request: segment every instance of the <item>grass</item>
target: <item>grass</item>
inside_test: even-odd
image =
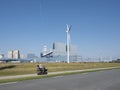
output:
[[[15,82],[27,80],[37,79],[41,79],[46,78],[58,76],[62,76],[76,74],[84,73],[88,72],[86,73],[91,72],[93,72],[107,70],[112,70],[110,69],[101,69],[103,70],[99,69],[101,70],[91,70],[79,72],[70,72],[58,74],[56,74],[44,75],[34,76],[21,78],[17,78],[7,79],[0,80],[0,83],[4,83]]]
[[[120,68],[120,63],[69,63],[71,64],[63,63],[43,63],[41,64],[47,67],[49,72],[63,71],[76,70],[90,69],[97,68],[103,68],[112,67],[116,67]],[[5,76],[16,75],[31,74],[36,73],[36,65],[40,64],[41,63],[0,63],[0,76]],[[75,72],[70,72],[59,74],[44,75],[27,77],[22,78],[18,78],[6,79],[0,80],[0,83],[13,82],[27,80],[36,79],[45,78],[57,76],[64,75],[68,75],[80,73],[93,72],[98,71],[102,71],[100,70],[89,70],[91,71]]]
[[[69,64],[65,63],[42,63],[42,65],[46,66],[46,67],[48,70],[48,72],[64,71],[75,70],[80,70],[87,69],[98,68],[113,67],[120,67],[120,63],[71,63]],[[19,75],[28,74],[32,74],[36,73],[36,65],[40,64],[38,63],[0,63],[0,76],[4,76]]]

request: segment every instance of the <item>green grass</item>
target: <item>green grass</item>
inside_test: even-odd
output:
[[[120,63],[69,63],[71,64],[63,63],[42,63],[42,65],[46,66],[47,69],[48,67],[48,72],[64,71],[75,70],[80,70],[87,69],[98,68],[113,67],[120,67]],[[36,65],[40,64],[38,63],[0,63],[0,76],[7,76],[16,75],[31,74],[36,73]]]

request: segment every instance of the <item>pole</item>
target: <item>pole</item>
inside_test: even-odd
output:
[[[67,32],[66,30],[67,34],[67,63],[69,63],[69,28],[67,24]]]

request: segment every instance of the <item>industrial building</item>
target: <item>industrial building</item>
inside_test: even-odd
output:
[[[43,52],[41,53],[41,57],[44,58],[45,61],[45,57],[47,61],[60,62],[66,62],[67,58],[67,45],[65,43],[59,42],[57,43],[53,43],[52,48],[52,50],[51,48],[49,52],[46,45],[43,47]],[[78,61],[77,56],[78,56],[77,47],[74,45],[70,45],[70,60],[71,62],[75,62]]]

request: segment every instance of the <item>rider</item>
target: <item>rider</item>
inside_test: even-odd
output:
[[[44,72],[43,67],[40,63],[39,65],[39,70],[43,73]]]

